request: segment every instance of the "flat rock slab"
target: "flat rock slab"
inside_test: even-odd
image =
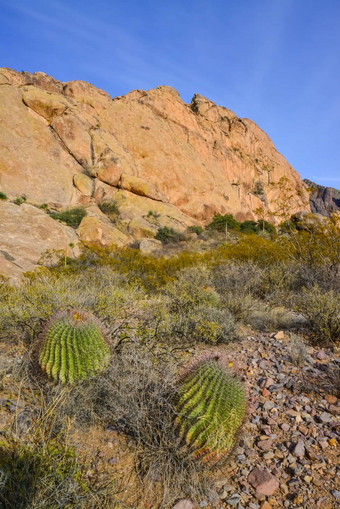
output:
[[[191,500],[187,499],[182,499],[173,506],[172,509],[194,509],[195,507],[195,506]]]
[[[279,482],[268,470],[262,469],[255,467],[250,473],[248,477],[248,481],[256,490],[257,494],[262,495],[269,496],[276,492],[279,487]]]

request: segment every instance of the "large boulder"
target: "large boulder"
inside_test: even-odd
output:
[[[127,246],[131,241],[131,239],[112,224],[109,224],[94,216],[86,216],[82,221],[77,230],[77,234],[84,245],[90,248],[111,248]]]
[[[42,256],[49,251],[49,255],[45,257],[45,262],[50,255],[53,259],[65,253],[68,257],[77,256],[80,254],[78,237],[73,229],[58,222],[53,219],[43,211],[34,206],[25,203],[19,206],[9,202],[4,201],[0,201],[0,273],[14,280],[18,280],[22,272],[33,270],[37,265]]]

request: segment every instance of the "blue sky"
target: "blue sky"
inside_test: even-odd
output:
[[[340,188],[340,0],[174,0],[168,1],[154,0],[0,0],[0,66],[33,72],[43,71],[62,81],[78,79],[87,81],[115,96],[124,94],[135,88],[148,89],[161,85],[169,85],[177,89],[185,102],[189,102],[196,92],[232,110],[239,116],[252,119],[270,136],[277,148],[301,175],[322,184]]]

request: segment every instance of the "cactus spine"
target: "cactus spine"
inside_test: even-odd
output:
[[[92,314],[81,311],[71,310],[66,310],[58,313],[51,318],[41,335],[40,351],[39,356],[39,363],[42,369],[51,378],[55,381],[60,381],[64,384],[67,382],[71,383],[76,380],[80,380],[106,368],[108,364],[110,356],[110,352],[103,328],[99,320],[95,318]]]
[[[190,457],[211,465],[221,462],[231,451],[236,442],[238,432],[246,414],[246,394],[244,385],[235,375],[230,373],[219,363],[214,359],[207,359],[199,363],[190,370],[188,374],[181,379],[175,405],[177,414],[175,422]]]

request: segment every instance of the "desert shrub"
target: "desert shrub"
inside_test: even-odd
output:
[[[213,305],[217,306],[219,302],[218,296],[211,285],[209,270],[203,266],[198,267],[192,267],[186,268],[178,272],[175,280],[167,284],[163,290],[164,294],[168,296],[170,300],[170,310],[174,312],[183,312],[199,305]]]
[[[130,248],[126,248],[109,250],[99,250],[95,252],[88,250],[83,253],[79,260],[74,263],[72,269],[77,272],[81,272],[85,266],[105,267],[125,276],[135,283],[142,286],[149,292],[156,292],[166,284],[175,279],[177,273],[184,268],[194,266],[205,262],[210,256],[209,252],[204,254],[186,251],[181,252],[177,255],[169,257],[157,257],[149,255],[142,255],[139,249],[134,249]]]
[[[169,314],[166,321],[160,322],[158,331],[160,339],[170,344],[176,343],[183,347],[200,343],[211,344],[226,343],[235,338],[236,319],[228,309],[201,305],[190,309],[184,313],[177,312]]]
[[[300,328],[306,325],[305,321],[299,317],[294,316],[292,312],[286,309],[280,308],[272,308],[265,306],[262,307],[258,302],[256,306],[249,314],[248,319],[250,325],[255,329],[261,331],[289,330],[294,328]]]
[[[82,220],[86,215],[87,214],[85,209],[80,207],[75,207],[77,208],[70,209],[60,212],[54,212],[50,213],[50,215],[53,219],[58,220],[74,228],[78,228]]]
[[[7,195],[5,193],[1,192],[0,193],[0,200],[7,200]]]
[[[126,434],[135,457],[135,468],[143,483],[140,487],[142,492],[134,493],[139,502],[145,493],[151,492],[154,499],[159,494],[159,506],[164,507],[178,497],[187,496],[196,499],[204,493],[211,481],[206,470],[203,476],[202,467],[188,457],[187,452],[180,448],[180,438],[174,426],[174,395],[176,391],[176,367],[171,359],[166,356],[159,356],[147,348],[131,342],[123,344],[112,359],[107,373],[85,382],[74,388],[61,412],[67,415],[76,415],[78,422],[86,424],[99,422]]]
[[[265,238],[257,235],[252,237],[251,242],[247,236],[240,238],[237,244],[228,244],[220,247],[215,250],[214,255],[219,261],[220,264],[223,260],[244,261],[252,262],[264,268],[277,262],[281,263],[290,260],[289,244],[287,240],[283,241],[282,245],[274,240]]]
[[[258,233],[261,233],[259,232],[264,231],[272,235],[276,234],[276,229],[273,224],[265,220],[261,219],[259,221],[258,219],[257,225]]]
[[[104,200],[104,201],[97,203],[99,208],[113,223],[119,214],[119,210],[118,206],[114,200]]]
[[[203,227],[202,227],[198,225],[192,225],[187,228],[188,232],[193,233],[197,233],[195,234],[200,235],[203,231]]]
[[[246,321],[252,308],[254,307],[255,302],[251,292],[255,292],[256,287],[259,277],[259,271],[255,265],[251,263],[230,263],[218,265],[212,269],[212,278],[213,284],[219,294],[222,305],[225,308],[234,316],[236,320]]]
[[[226,227],[231,230],[238,230],[240,227],[240,223],[230,214],[220,215],[222,214],[216,214],[211,222],[207,227],[207,228],[219,231],[225,231]]]
[[[162,243],[166,244],[170,242],[178,242],[184,240],[184,237],[182,233],[175,231],[173,228],[165,226],[160,228],[159,228],[156,235],[155,236],[156,239],[161,241]]]
[[[287,250],[288,255],[297,262],[302,263],[308,266],[328,266],[335,271],[339,271],[340,259],[340,223],[336,216],[329,218],[325,218],[321,221],[314,223],[313,228],[296,232],[292,231],[288,236],[281,237],[278,245],[283,249]]]
[[[294,222],[292,220],[288,220],[280,223],[279,228],[279,232],[282,233],[287,233],[289,234],[296,230],[296,226]]]
[[[225,294],[221,300],[222,304],[226,310],[228,310],[236,320],[244,323],[248,321],[251,310],[256,306],[256,302],[253,297],[250,293],[246,294],[234,294],[230,292]]]
[[[138,303],[144,296],[142,288],[133,281],[129,282],[126,277],[114,270],[109,266],[95,266],[84,268],[79,272],[64,270],[56,270],[42,269],[25,275],[20,286],[12,287],[6,284],[0,290],[0,338],[6,339],[8,337],[22,339],[30,343],[35,340],[44,322],[52,315],[61,309],[72,308],[90,311],[103,320],[110,333],[115,335],[124,334],[123,329],[128,326],[129,316],[138,312]]]
[[[230,292],[236,294],[243,293],[250,293],[256,290],[258,284],[261,277],[261,271],[258,266],[251,262],[246,262],[242,263],[230,261],[226,263],[221,263],[213,267],[211,274],[212,283],[219,295],[223,298],[224,295]]]
[[[177,279],[167,284],[162,291],[167,298],[167,312],[162,311],[154,320],[157,325],[157,336],[163,341],[170,343],[178,342],[182,346],[199,342],[213,344],[230,340],[233,336],[236,322],[228,311],[220,307],[219,297],[211,285],[209,271],[205,266],[182,269],[177,274]]]
[[[327,374],[326,384],[327,382],[327,384],[325,388],[327,392],[329,392],[336,395],[339,400],[340,396],[340,365],[339,361],[334,360],[334,361],[329,363],[326,374]]]
[[[19,196],[21,197],[17,197],[13,202],[15,204],[20,206],[22,204],[26,202],[26,197],[24,196]]]
[[[296,267],[294,263],[283,262],[281,263],[276,262],[264,268],[258,267],[258,276],[256,284],[254,286],[252,291],[255,296],[268,302],[276,303],[279,305],[286,301],[291,290],[295,291],[296,287],[299,283],[297,280]]]
[[[290,334],[289,350],[291,358],[291,362],[297,366],[301,366],[305,363],[307,355],[306,345],[303,339],[300,335],[294,334]]]
[[[340,303],[339,296],[332,291],[324,292],[317,285],[309,289],[304,289],[298,296],[296,300],[296,310],[303,314],[309,321],[309,325],[312,332],[312,336],[315,342],[329,344],[340,340]]]
[[[292,282],[292,288],[295,292],[299,292],[303,288],[311,288],[316,285],[325,291],[332,290],[335,292],[340,292],[340,265],[335,265],[326,263],[322,265],[318,264],[312,264],[301,261],[291,264],[290,268],[294,274],[294,278]]]
[[[252,220],[246,220],[240,224],[240,228],[241,232],[246,233],[257,233],[258,231],[258,226],[256,222]]]
[[[26,444],[17,438],[0,442],[0,470],[2,477],[2,485],[0,491],[1,508],[8,509],[49,508],[53,502],[53,507],[65,507],[65,503],[74,505],[79,500],[83,492],[80,481],[80,471],[76,459],[75,453],[72,449],[64,447],[56,440],[51,440],[46,443],[38,444]]]

